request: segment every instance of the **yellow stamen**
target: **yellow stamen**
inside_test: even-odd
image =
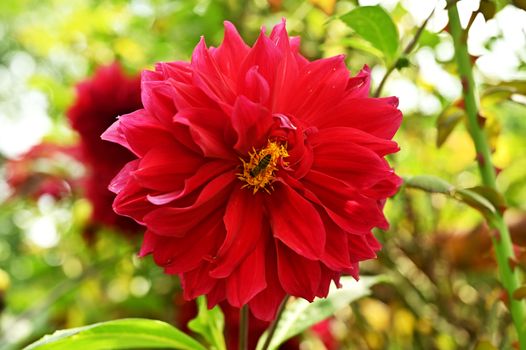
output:
[[[239,179],[247,183],[242,187],[252,187],[254,195],[259,189],[264,189],[267,193],[271,192],[267,189],[267,185],[272,189],[272,183],[275,178],[274,172],[279,168],[277,167],[280,160],[289,156],[285,146],[269,140],[266,146],[257,152],[254,148],[249,154],[250,158],[248,162],[242,159],[243,172],[237,174]],[[281,162],[282,165],[286,166],[287,162]]]

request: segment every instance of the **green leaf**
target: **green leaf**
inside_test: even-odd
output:
[[[510,4],[511,0],[492,0],[495,2],[496,6],[496,10],[497,12],[501,10],[506,6],[509,4]]]
[[[364,6],[355,8],[340,18],[359,35],[372,44],[376,48],[382,52],[388,65],[394,63],[398,54],[399,46],[399,40],[397,28],[390,16],[383,8],[378,6]]]
[[[454,198],[461,201],[482,213],[490,224],[493,220],[494,216],[497,212],[496,208],[492,204],[490,201],[483,196],[475,192],[468,189],[457,189],[453,194]]]
[[[275,333],[269,346],[269,350],[277,349],[281,344],[334,314],[334,312],[350,304],[351,302],[369,294],[371,286],[381,281],[380,277],[361,277],[360,281],[356,281],[351,277],[343,277],[341,280],[342,288],[339,289],[335,288],[331,290],[327,298],[317,298],[311,303],[303,299],[297,299],[288,304],[279,322]],[[257,345],[256,350],[260,350],[263,346],[269,331],[267,331],[260,338]]]
[[[443,110],[443,112],[438,116],[436,124],[437,130],[437,136],[436,143],[437,147],[441,147],[461,120],[465,119],[466,115],[465,110],[454,105],[451,105]]]
[[[420,189],[432,193],[440,193],[445,194],[468,205],[482,213],[488,222],[492,223],[497,212],[497,208],[492,202],[491,200],[500,201],[498,194],[495,194],[485,188],[483,189],[477,187],[473,189],[459,189],[442,179],[438,177],[430,175],[421,175],[405,178],[404,179],[404,183],[406,187]],[[491,199],[486,198],[485,195],[490,196]]]
[[[38,341],[26,347],[24,350],[43,350],[47,349],[58,350],[83,349],[95,350],[112,349],[163,348],[167,349],[198,350],[207,350],[203,346],[194,339],[177,329],[167,323],[155,320],[134,318],[130,318],[98,323],[82,327],[57,331],[51,335],[47,335]]]
[[[219,306],[217,306],[210,310],[207,307],[206,297],[202,296],[197,299],[198,309],[198,313],[197,317],[189,322],[188,325],[189,329],[201,335],[209,343],[211,347],[210,349],[222,350],[226,350],[226,346],[223,332],[224,326],[224,316]]]
[[[376,57],[381,58],[383,57],[383,53],[379,50],[373,46],[367,41],[362,38],[358,37],[349,37],[351,38],[346,38],[341,41],[342,44],[352,48],[355,49],[368,53]]]
[[[506,206],[506,201],[503,195],[494,189],[486,186],[478,186],[467,189],[476,193],[482,196],[490,202],[494,208],[502,212],[506,209],[507,205]]]
[[[404,178],[404,183],[407,187],[420,189],[427,192],[436,193],[451,194],[455,189],[455,187],[446,181],[438,177],[430,175],[420,175]]]
[[[431,32],[426,29],[424,29],[421,34],[418,43],[420,47],[425,47],[425,46],[429,47],[434,48],[441,42],[440,36],[438,34]]]
[[[482,91],[481,96],[481,104],[487,105],[496,104],[510,99],[512,95],[517,94],[526,96],[526,81],[515,80],[515,81],[502,82],[496,85],[492,85],[488,86]]]

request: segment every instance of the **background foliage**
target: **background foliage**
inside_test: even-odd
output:
[[[479,185],[474,147],[463,123],[464,113],[461,102],[461,82],[455,70],[451,37],[446,30],[445,1],[381,1],[386,16],[360,24],[370,13],[349,12],[361,5],[373,5],[379,1],[289,0],[202,0],[182,1],[156,0],[110,1],[88,0],[1,0],[0,6],[0,349],[17,349],[55,330],[126,317],[146,317],[175,324],[183,317],[178,282],[156,268],[150,258],[136,259],[140,238],[130,239],[102,227],[90,241],[85,236],[91,206],[78,191],[58,200],[46,195],[36,198],[19,193],[7,185],[5,164],[42,140],[65,146],[75,144],[77,137],[68,125],[64,114],[74,97],[74,83],[92,74],[96,67],[119,60],[131,74],[161,61],[187,60],[202,34],[211,46],[221,43],[224,19],[234,22],[248,43],[253,42],[262,26],[270,27],[286,16],[289,33],[302,36],[302,52],[311,59],[345,53],[349,68],[356,73],[365,63],[373,69],[373,92],[389,69],[393,70],[381,95],[398,95],[405,118],[397,138],[402,150],[390,160],[400,175],[434,174],[463,189]],[[339,310],[330,321],[331,335],[342,349],[508,349],[515,338],[498,279],[487,225],[475,209],[440,194],[429,194],[405,187],[385,206],[392,228],[377,234],[384,246],[379,259],[362,265],[363,274],[383,274],[387,280],[374,286],[371,295]],[[476,66],[476,78],[481,99],[481,113],[494,153],[494,164],[501,170],[497,182],[507,204],[506,216],[521,264],[526,264],[526,118],[526,12],[504,1],[461,1],[459,5],[464,25],[471,25],[467,43]],[[37,164],[40,171],[81,177],[83,165],[67,159],[45,160]],[[305,331],[300,339],[312,350],[324,347],[313,331]],[[433,8],[437,8],[410,53],[404,52]],[[379,26],[380,34],[375,35],[373,26]]]

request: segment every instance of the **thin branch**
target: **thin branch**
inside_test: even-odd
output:
[[[273,321],[270,327],[268,335],[262,348],[262,350],[268,350],[269,347],[271,343],[273,337],[276,331],[279,320],[280,320],[286,305],[290,297],[289,295],[286,295],[282,302],[281,303],[277,312],[276,317]]]
[[[403,56],[407,55],[412,52],[416,45],[429,21],[434,13],[435,9],[433,9],[426,19],[418,29],[410,43],[406,47],[403,51]],[[386,73],[383,77],[375,93],[374,92],[374,97],[379,97],[388,78],[396,68],[400,58],[400,56],[388,69]]]
[[[247,350],[248,348],[248,340],[249,318],[249,312],[248,307],[249,306],[245,305],[240,309],[240,319],[239,340],[239,350]]]

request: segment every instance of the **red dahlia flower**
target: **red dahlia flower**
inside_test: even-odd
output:
[[[140,227],[131,220],[115,214],[111,207],[115,196],[106,188],[113,178],[125,164],[134,158],[133,154],[123,147],[100,139],[100,135],[115,121],[118,115],[129,113],[142,107],[140,92],[140,77],[126,77],[119,64],[115,63],[109,66],[98,68],[93,77],[77,85],[77,99],[67,112],[71,125],[80,134],[80,144],[84,163],[87,168],[87,175],[84,180],[85,194],[93,207],[92,221],[96,224],[101,224],[131,232],[137,231]]]
[[[284,22],[276,26],[268,38],[263,31],[252,48],[243,42],[233,25],[226,22],[224,42],[217,48],[207,48],[203,39],[197,46],[190,62],[159,63],[154,71],[144,71],[142,77],[142,100],[145,108],[123,116],[104,133],[103,138],[125,145],[138,158],[127,164],[109,187],[118,194],[113,207],[117,213],[132,217],[147,228],[140,255],[152,254],[156,263],[164,268],[166,273],[180,275],[186,300],[206,293],[210,307],[223,300],[236,307],[247,304],[255,316],[264,320],[272,319],[282,299],[288,294],[309,300],[327,295],[332,280],[337,284],[341,275],[347,272],[358,279],[358,262],[374,257],[380,246],[371,232],[372,227],[386,228],[388,224],[382,212],[384,200],[395,193],[400,181],[383,157],[399,149],[391,139],[399,127],[402,117],[394,97],[381,99],[369,98],[369,71],[367,67],[351,79],[342,55],[310,62],[298,52],[299,40],[288,36]]]

